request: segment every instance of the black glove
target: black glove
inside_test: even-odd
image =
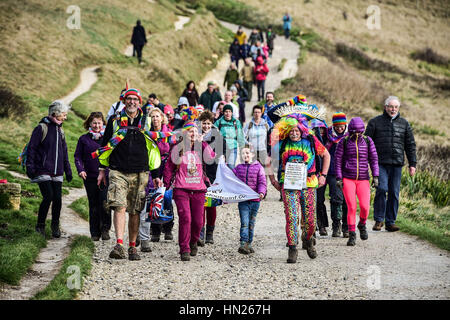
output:
[[[379,182],[378,177],[373,177],[372,183],[372,187],[374,188],[378,188],[379,184]]]
[[[343,181],[341,179],[337,179],[336,182],[337,187],[342,190],[343,188]]]
[[[66,179],[69,184],[71,182],[73,178],[73,176],[71,175],[67,175],[66,173]]]

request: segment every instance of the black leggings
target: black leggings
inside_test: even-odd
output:
[[[89,204],[89,216],[90,234],[95,237],[100,236],[102,232],[109,231],[111,226],[111,215],[110,210],[105,209],[105,204],[107,196],[107,187],[103,186],[101,190],[97,185],[97,180],[88,178],[84,182]]]
[[[40,205],[39,209],[37,225],[43,227],[44,227],[50,205],[52,202],[52,226],[59,226],[59,221],[62,204],[62,182],[47,181],[43,181],[38,183],[43,199]]]

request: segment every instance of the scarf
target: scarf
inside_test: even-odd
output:
[[[116,146],[124,139],[127,133],[128,129],[128,116],[124,107],[120,114],[120,127],[119,129],[108,142],[106,146],[102,147],[91,153],[93,160],[109,150],[113,151]],[[142,119],[144,115],[141,108],[138,108],[140,119],[137,127],[140,132],[148,139],[155,141],[159,140],[163,140],[163,142],[174,143],[176,142],[175,132],[163,132],[149,131],[142,127]]]
[[[59,126],[63,125],[62,124],[62,121],[57,120],[56,118],[52,116],[48,116],[49,120],[54,123],[58,125]]]
[[[335,132],[334,127],[329,127],[327,131],[328,143],[327,141],[326,146],[327,150],[330,150],[333,145],[333,144],[337,144],[345,137],[349,134],[346,127],[346,129],[345,132],[343,134],[339,134]]]
[[[89,132],[94,140],[98,140],[103,137],[105,128],[105,126],[103,126],[102,130],[99,132],[94,132],[92,128],[90,126],[89,128]]]

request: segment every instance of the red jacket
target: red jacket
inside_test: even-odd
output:
[[[266,80],[266,77],[269,71],[268,67],[267,66],[264,62],[263,58],[260,55],[257,59],[257,64],[254,69],[255,76],[255,80],[258,81]]]

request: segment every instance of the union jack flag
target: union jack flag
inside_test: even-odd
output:
[[[147,211],[151,220],[154,220],[159,218],[163,208],[164,194],[165,193],[158,193],[160,192],[153,194],[150,199],[151,200],[147,202],[148,208],[147,206]]]

